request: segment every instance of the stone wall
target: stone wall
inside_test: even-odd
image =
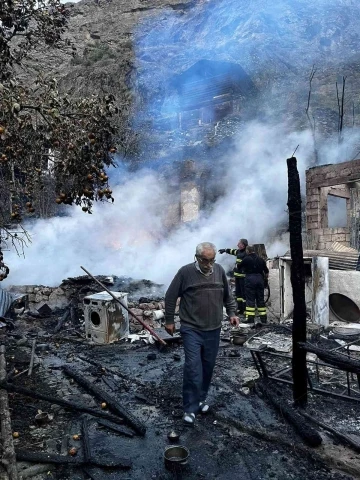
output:
[[[36,310],[46,303],[51,309],[60,308],[65,308],[69,303],[74,291],[70,289],[65,290],[59,287],[53,287],[34,285],[24,285],[22,286],[12,286],[7,289],[9,292],[20,293],[28,296],[28,306],[30,310]]]
[[[330,249],[333,242],[337,242],[346,246],[350,246],[350,218],[352,214],[350,201],[353,184],[360,179],[360,159],[335,165],[326,165],[312,168],[306,171],[306,226],[309,243],[313,249]],[[327,201],[328,195],[330,195],[346,199],[347,207],[347,227],[329,228],[328,223],[328,208]]]

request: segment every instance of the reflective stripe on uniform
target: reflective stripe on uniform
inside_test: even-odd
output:
[[[237,302],[246,302],[246,300],[244,298],[238,297],[236,299]]]
[[[237,258],[236,263],[241,263],[242,261],[242,259]]]
[[[245,274],[234,272],[234,277],[244,277],[247,275]]]
[[[245,310],[245,314],[246,318],[253,317],[255,317],[255,307],[252,307],[246,306]]]
[[[231,249],[230,254],[235,255],[237,254],[237,249]]]

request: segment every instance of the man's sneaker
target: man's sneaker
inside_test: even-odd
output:
[[[183,418],[184,425],[185,424],[189,426],[193,426],[195,422],[195,414],[193,413],[184,413]]]
[[[210,408],[210,406],[204,401],[205,402],[200,402],[199,407],[200,412],[203,414],[205,414],[209,412]]]

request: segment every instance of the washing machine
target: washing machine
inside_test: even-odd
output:
[[[98,293],[87,296],[83,299],[83,304],[85,323],[86,338],[94,343],[103,344],[112,343],[128,336],[129,334],[129,320],[127,310],[107,292],[103,291]],[[128,293],[122,292],[112,292],[114,296],[118,299],[127,307],[127,299]]]

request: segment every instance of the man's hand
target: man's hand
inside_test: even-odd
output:
[[[226,250],[225,249],[221,249],[217,251],[219,252],[218,253],[222,254],[225,253]]]
[[[165,325],[165,329],[168,334],[172,336],[173,336],[173,335],[175,331],[175,324],[167,324],[169,325]]]
[[[232,326],[237,327],[239,326],[239,318],[237,316],[233,316],[229,318],[230,322]]]

